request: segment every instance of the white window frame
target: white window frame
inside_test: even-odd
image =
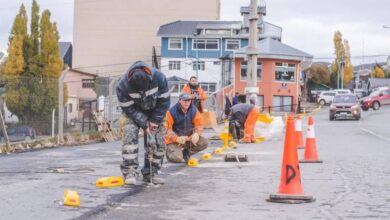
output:
[[[292,63],[280,62],[275,62],[274,67],[275,68],[274,71],[274,81],[278,82],[289,83],[296,83],[297,81],[297,74],[298,74],[296,70],[297,70],[296,67],[297,69],[297,64]],[[277,67],[281,67],[288,70],[289,69],[294,69],[294,80],[280,80],[276,79],[276,72]],[[282,63],[282,66],[276,65],[278,63]],[[288,66],[290,65],[294,65],[294,67]],[[285,70],[284,72],[286,72]]]
[[[195,66],[198,65],[198,71],[205,71],[206,67],[206,65],[205,61],[196,61],[196,59],[193,63],[193,71],[197,71],[196,70]],[[201,68],[203,65],[203,69]]]
[[[242,62],[247,62],[246,66],[247,74],[248,76],[248,68],[249,62],[246,60],[242,60],[240,63],[240,81],[247,81],[247,78],[243,79],[242,76]],[[260,75],[260,79],[258,76],[257,79],[258,82],[262,80],[263,75],[262,68],[262,61],[258,61],[257,64],[257,70],[259,70],[259,65],[260,67],[260,71],[261,69]]]
[[[202,51],[219,51],[220,49],[220,43],[219,39],[201,39],[193,38],[192,41],[192,50],[195,51],[197,50]],[[216,41],[217,43],[217,49],[207,49],[207,42],[209,41]],[[196,41],[204,41],[205,47],[204,49],[195,48],[194,46]]]
[[[183,50],[183,39],[181,38],[169,38],[168,41],[168,50]],[[179,40],[180,42],[180,46],[182,47],[178,48],[172,48],[171,45],[171,41],[175,41],[173,40]]]
[[[203,90],[208,94],[211,94],[216,92],[217,90],[217,83],[213,82],[203,82],[199,83],[199,86],[203,89],[202,85],[203,86],[208,88]],[[214,86],[215,87],[215,91],[210,91],[210,86]]]
[[[238,49],[241,48],[241,40],[235,39],[227,39],[225,43],[225,51],[233,51],[237,49],[235,49],[228,49],[229,40],[231,42],[233,41],[238,42],[238,46],[237,50]]]
[[[169,60],[168,63],[168,70],[181,70],[181,61],[175,60]]]

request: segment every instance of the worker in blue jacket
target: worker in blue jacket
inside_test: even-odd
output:
[[[139,128],[143,129],[147,137],[147,142],[145,148],[145,161],[144,166],[141,171],[145,182],[152,182],[155,184],[163,184],[165,180],[158,176],[158,171],[161,167],[165,153],[166,146],[165,141],[165,127],[163,121],[170,104],[170,93],[165,75],[158,70],[149,66],[145,63],[137,60],[123,76],[117,84],[117,94],[119,105],[127,119],[127,123],[124,127],[124,131],[122,151],[123,162],[120,167],[125,179],[125,184],[130,185],[135,185],[137,170],[139,165],[138,158],[138,140]],[[150,158],[150,150],[153,150],[153,159]]]

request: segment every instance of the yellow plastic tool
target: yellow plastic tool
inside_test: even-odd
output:
[[[229,144],[229,146],[233,148],[237,147],[237,143],[235,141],[231,141]]]
[[[216,148],[214,152],[214,153],[218,155],[222,154],[223,150],[223,148]]]
[[[259,137],[255,137],[255,143],[259,143],[265,141],[265,137],[261,136]]]
[[[76,191],[66,190],[65,189],[64,196],[64,205],[69,206],[76,206],[76,207],[80,205],[80,199],[79,195]]]
[[[212,157],[211,153],[205,153],[202,155],[202,159],[205,160],[210,160]]]
[[[190,160],[189,158],[187,165],[190,167],[195,167],[199,165],[199,161],[195,158],[191,158]]]
[[[119,186],[123,186],[124,184],[124,180],[122,176],[112,176],[108,177],[105,177],[101,178],[96,181],[96,186],[100,188],[113,187]]]
[[[273,121],[273,117],[271,116],[267,113],[263,114],[262,112],[262,114],[258,114],[258,116],[257,120],[263,122],[267,124],[269,124]]]
[[[219,134],[219,137],[221,140],[225,140],[226,136],[228,136],[228,140],[232,140],[233,138],[234,137],[230,134],[225,132],[223,132]]]

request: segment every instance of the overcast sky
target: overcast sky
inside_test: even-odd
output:
[[[283,28],[282,42],[313,55],[318,61],[324,58],[333,57],[334,48],[333,43],[333,35],[336,30],[340,30],[344,38],[350,41],[351,55],[359,59],[354,59],[355,64],[359,64],[363,62],[360,56],[366,56],[381,55],[383,56],[365,57],[365,61],[385,61],[387,56],[390,55],[390,29],[383,28],[383,25],[390,26],[390,0],[372,0],[368,1],[358,0],[329,0],[325,1],[313,0],[266,0],[267,8],[267,13],[265,20]],[[72,41],[73,19],[73,0],[37,0],[42,9],[49,9],[52,13],[52,21],[57,21],[62,41]],[[9,32],[11,28],[13,20],[21,3],[24,3],[30,12],[31,0],[0,0],[0,50],[6,50]],[[251,0],[221,0],[221,19],[226,20],[242,20],[239,12],[240,6],[248,6]]]

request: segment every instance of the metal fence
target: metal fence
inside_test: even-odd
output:
[[[97,131],[98,127],[95,118],[95,114],[101,114],[110,124],[111,128],[120,128],[119,120],[122,111],[118,104],[116,93],[116,86],[119,76],[111,77],[103,77],[89,79],[84,77],[80,77],[70,71],[66,70],[59,79],[47,79],[37,78],[33,76],[20,78],[10,78],[5,81],[6,89],[0,99],[0,107],[2,111],[6,128],[10,136],[9,140],[35,139],[33,138],[43,137],[58,136],[60,140],[65,133],[81,133]],[[217,119],[221,120],[224,114],[226,101],[226,97],[231,100],[234,90],[232,86],[224,87],[221,91],[209,95],[204,106],[206,110],[216,112]],[[273,112],[280,111],[296,111],[297,105],[291,105],[287,106],[274,106],[262,107],[263,111]],[[171,106],[178,102],[178,94],[171,96]]]

